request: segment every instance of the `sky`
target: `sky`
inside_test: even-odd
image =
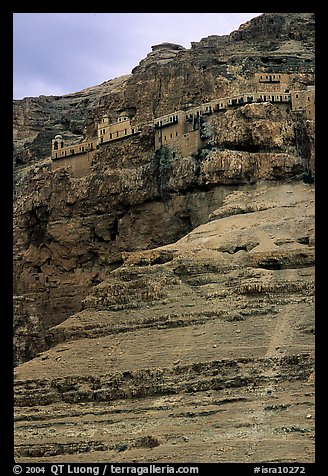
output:
[[[13,13],[13,95],[14,99],[44,95],[62,95],[72,93],[130,73],[135,66],[151,52],[151,46],[165,42],[176,43],[189,49],[192,42],[196,42],[205,37],[212,35],[226,35],[237,29],[240,25],[261,13]]]

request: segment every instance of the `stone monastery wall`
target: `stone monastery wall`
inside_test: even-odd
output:
[[[291,111],[301,113],[309,120],[315,120],[315,89],[313,85],[305,90],[299,91],[290,91],[290,75],[286,73],[256,73],[253,78],[254,90],[250,92],[228,97],[219,98],[203,104],[184,110],[179,110],[157,118],[153,122],[155,141],[155,151],[165,145],[176,149],[183,155],[189,155],[199,150],[203,143],[202,126],[206,120],[206,116],[213,113],[219,113],[228,109],[242,106],[246,104],[266,102],[290,104]],[[89,173],[95,152],[102,144],[123,139],[140,133],[139,128],[131,123],[129,115],[123,112],[114,123],[110,123],[109,116],[105,114],[98,124],[97,139],[91,139],[79,144],[65,146],[62,136],[57,135],[52,142],[52,149],[53,169],[63,166],[70,166],[74,177],[80,177]]]
[[[97,145],[100,145],[106,142],[123,138],[141,132],[131,125],[130,117],[126,116],[119,116],[117,122],[113,123],[109,123],[109,119],[108,115],[104,115],[101,121],[98,125],[98,136]]]
[[[72,173],[73,177],[79,178],[85,176],[90,172],[91,168],[92,160],[94,156],[96,151],[94,150],[90,152],[81,153],[77,155],[62,157],[56,160],[52,160],[52,169],[55,170],[61,167],[66,167],[70,168]]]

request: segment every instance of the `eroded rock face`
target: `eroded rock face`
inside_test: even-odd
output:
[[[156,45],[152,46],[152,52],[147,55],[145,59],[140,62],[138,67],[134,68],[131,73],[134,73],[141,70],[145,70],[153,66],[163,65],[166,64],[176,57],[179,51],[183,51],[187,49],[176,44],[166,42]]]
[[[263,42],[270,41],[283,44],[292,40],[297,41],[304,41],[304,44],[310,48],[314,46],[313,39],[311,35],[314,25],[314,14],[310,13],[297,13],[296,15],[292,13],[287,14],[281,13],[269,13],[261,15],[242,25],[235,31],[230,34],[230,39],[233,41],[257,42],[258,37],[261,36]]]
[[[220,208],[212,213],[211,221],[198,227],[175,243],[153,250],[125,253],[123,264],[92,290],[83,302],[83,309],[47,332],[46,339],[52,348],[15,369],[16,431],[16,461],[43,462],[106,461],[169,462],[258,462],[271,461],[288,461],[311,462],[314,458],[313,436],[314,426],[314,193],[313,186],[299,183],[257,185],[253,191],[237,191],[228,195]]]

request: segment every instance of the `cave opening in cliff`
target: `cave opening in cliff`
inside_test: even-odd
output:
[[[117,237],[119,236],[118,227],[118,219],[116,218],[113,224],[110,225],[109,228],[110,237],[111,241],[116,241]]]

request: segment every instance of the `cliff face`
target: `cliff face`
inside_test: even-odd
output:
[[[49,331],[47,337],[50,348],[15,369],[15,403],[16,409],[15,442],[16,461],[29,462],[158,462],[314,462],[314,245],[313,186],[293,182],[286,184],[266,183],[228,194],[222,205],[211,214],[211,221],[196,228],[178,241],[166,246],[146,251],[123,253],[123,264],[92,289],[83,301],[83,309]]]
[[[248,187],[260,180],[273,180],[301,177],[304,170],[303,158],[295,157],[294,124],[286,110],[267,103],[249,105],[214,118],[208,123],[210,143],[196,154],[186,156],[174,155],[168,147],[154,152],[153,135],[151,130],[145,130],[137,137],[104,146],[97,152],[93,172],[82,179],[73,178],[65,169],[50,171],[45,163],[24,173],[17,182],[14,209],[14,226],[15,248],[14,265],[15,275],[14,290],[17,295],[28,293],[34,299],[41,326],[45,329],[65,319],[72,313],[81,309],[81,302],[92,285],[102,280],[107,273],[122,263],[122,252],[150,248],[174,241],[198,225],[207,221],[209,213],[219,206],[227,193],[240,187]],[[17,361],[33,356],[31,352],[19,353]],[[23,331],[24,341],[28,338]]]
[[[202,145],[190,154],[166,145],[155,150],[154,118],[215,99],[253,91],[255,73],[288,74],[288,89],[301,92],[314,83],[314,20],[312,14],[263,14],[229,35],[206,37],[188,49],[169,43],[152,46],[152,52],[128,75],[67,96],[30,98],[14,102],[14,294],[14,344],[17,385],[17,456],[22,459],[56,457],[74,462],[81,450],[96,461],[121,458],[124,447],[123,460],[150,461],[163,459],[187,461],[202,447],[200,461],[242,461],[264,461],[269,448],[275,448],[274,461],[312,461],[312,420],[303,421],[304,413],[313,414],[313,344],[314,188],[310,182],[314,174],[314,121],[291,109],[288,103],[263,102],[240,105],[208,116],[198,127]],[[105,112],[113,122],[123,110],[128,112],[140,129],[140,134],[102,145],[96,152],[89,175],[76,179],[67,168],[51,169],[50,149],[52,137],[61,132],[68,141],[95,135],[97,122]],[[225,423],[231,444],[217,452],[217,429],[222,424],[215,418],[222,401],[231,403],[238,416],[231,431],[228,408]],[[133,438],[115,411],[119,405],[125,422],[130,411],[141,414],[148,401],[157,422],[133,419],[141,434]],[[70,436],[57,430],[55,441],[49,432],[46,404],[61,421],[75,427]],[[248,442],[248,452],[241,451],[234,439],[240,428]],[[205,413],[209,418],[212,433],[206,439],[200,430]],[[39,413],[36,433],[31,440],[27,428],[35,418],[35,404]],[[100,421],[107,412],[115,419],[115,432]],[[282,434],[288,438],[287,452],[275,442]],[[268,437],[258,451],[255,447],[262,430]],[[94,428],[86,420],[88,412],[98,416]],[[266,394],[266,408],[259,410],[258,398]],[[69,419],[71,414],[82,417],[81,427]],[[165,431],[162,421],[168,423],[167,412],[171,412],[170,430]],[[295,398],[286,403],[286,387]],[[252,436],[248,430],[254,422],[256,430]],[[91,437],[87,446],[83,443],[86,433]],[[177,420],[182,431],[173,430]],[[28,399],[32,387],[35,400]]]
[[[238,30],[231,33],[230,37],[235,41],[257,42],[260,36],[264,44],[273,40],[276,42],[276,47],[281,49],[292,40],[302,43],[304,47],[311,50],[314,46],[313,27],[314,29],[314,14],[306,13],[288,13],[269,13],[259,16],[240,26]]]

